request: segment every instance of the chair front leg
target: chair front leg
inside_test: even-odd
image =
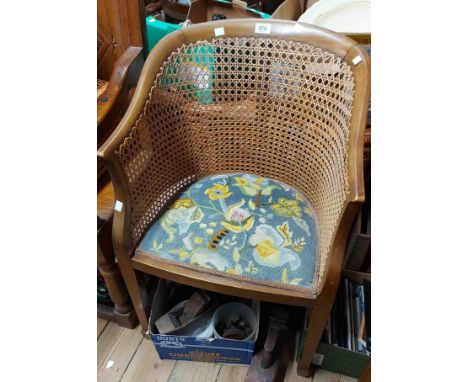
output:
[[[334,293],[332,296],[319,298],[317,299],[316,304],[310,313],[307,329],[307,333],[305,338],[303,350],[300,358],[297,364],[297,374],[304,377],[308,377],[310,374],[310,370],[315,352],[318,346],[329,317],[334,301]]]
[[[331,311],[336,295],[340,280],[345,250],[351,226],[359,209],[359,203],[350,203],[346,208],[337,231],[330,257],[323,288],[315,301],[309,317],[307,332],[301,357],[297,366],[297,374],[303,376],[308,376],[310,373],[310,369],[315,352],[318,346]]]

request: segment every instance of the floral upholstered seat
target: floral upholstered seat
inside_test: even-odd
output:
[[[137,253],[154,256],[163,261],[177,262],[182,266],[252,282],[281,287],[290,286],[312,288],[316,271],[316,253],[317,237],[314,215],[308,202],[293,188],[281,182],[248,174],[226,174],[207,177],[193,184],[185,190],[159,219],[155,222],[144,236],[137,249]]]

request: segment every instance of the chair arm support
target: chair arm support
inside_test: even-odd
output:
[[[363,161],[364,133],[367,119],[370,95],[370,59],[366,51],[358,45],[354,45],[348,51],[344,59],[349,63],[352,68],[355,78],[359,76],[367,81],[362,81],[355,87],[354,94],[355,103],[352,117],[350,122],[351,126],[355,126],[355,129],[351,129],[351,133],[349,137],[348,169],[350,190],[349,201],[354,202],[363,203],[365,198],[364,187]],[[353,59],[358,56],[362,58],[358,64],[353,64]]]
[[[320,298],[324,298],[333,302],[336,291],[336,284],[339,283],[341,273],[343,265],[344,256],[350,231],[356,215],[359,210],[361,202],[353,202],[347,204],[342,215],[332,243],[330,253],[326,261],[325,269],[322,282],[318,285],[317,294]]]
[[[131,46],[125,51],[115,64],[112,74],[105,92],[98,98],[97,109],[97,126],[101,123],[112,108],[124,85],[130,68],[135,61],[143,49],[140,47]]]

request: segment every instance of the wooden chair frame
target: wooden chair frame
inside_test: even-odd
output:
[[[140,291],[136,270],[159,277],[195,287],[225,294],[278,303],[306,307],[310,313],[304,347],[297,366],[298,375],[309,376],[311,363],[333,304],[340,278],[345,249],[350,229],[356,214],[364,200],[363,159],[364,130],[370,93],[370,60],[366,52],[350,39],[344,36],[324,29],[287,21],[269,20],[271,31],[270,37],[309,43],[342,57],[350,65],[355,81],[353,107],[349,130],[348,172],[349,192],[326,264],[323,281],[319,287],[316,299],[304,293],[243,282],[182,268],[176,265],[156,263],[150,259],[134,255],[135,248],[130,231],[130,220],[132,209],[125,175],[116,153],[119,147],[130,133],[144,107],[147,98],[156,76],[165,60],[177,46],[197,41],[214,38],[214,29],[222,26],[226,37],[249,37],[255,35],[255,25],[259,20],[245,19],[241,20],[228,20],[200,24],[170,34],[157,45],[149,56],[142,71],[134,97],[125,115],[115,131],[98,152],[99,156],[105,159],[112,178],[116,199],[123,203],[121,210],[115,213],[113,229],[114,246],[122,272],[141,325],[144,330],[149,327],[145,310],[145,297]]]

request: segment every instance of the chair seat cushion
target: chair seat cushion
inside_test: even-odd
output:
[[[309,204],[301,194],[291,187],[281,182],[248,174],[237,173],[211,176],[200,180],[187,188],[150,228],[144,236],[137,249],[137,253],[153,256],[162,261],[174,262],[186,267],[205,272],[265,285],[291,289],[314,288],[317,265],[316,251],[317,237],[314,214]]]

